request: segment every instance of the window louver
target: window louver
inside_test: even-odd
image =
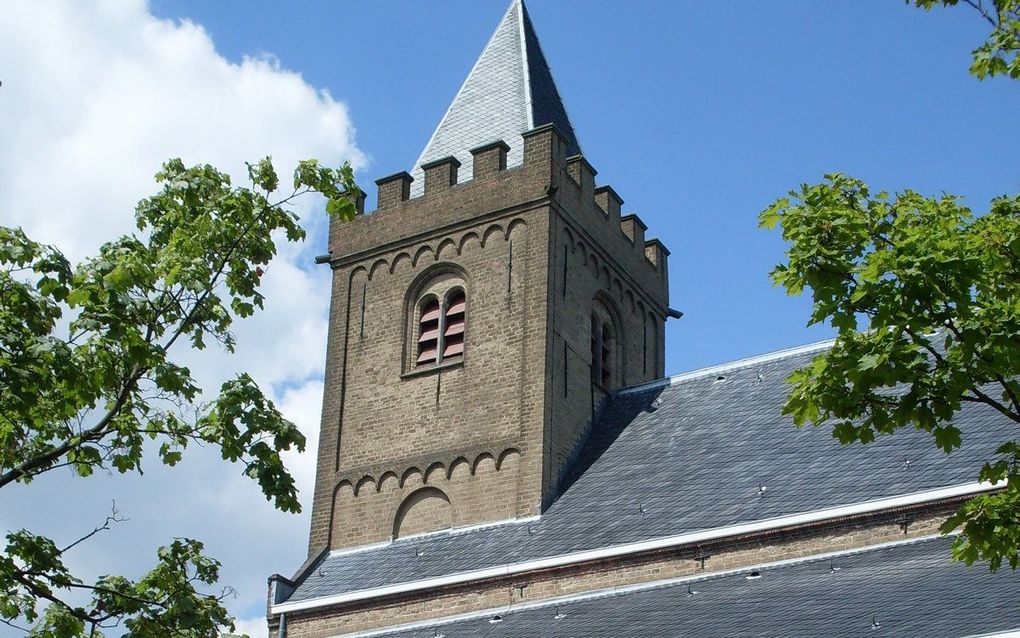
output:
[[[443,336],[443,358],[451,357],[463,354],[464,348],[466,299],[463,290],[454,290],[447,299]]]
[[[438,299],[432,298],[425,301],[421,306],[419,325],[418,351],[417,364],[435,363],[438,359],[440,328],[439,330],[440,316],[440,305]]]

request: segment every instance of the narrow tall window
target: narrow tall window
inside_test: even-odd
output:
[[[462,355],[464,351],[466,298],[463,289],[453,289],[447,296],[445,302],[443,327],[442,355],[444,359]]]
[[[606,389],[613,389],[620,383],[623,377],[622,370],[622,354],[619,348],[617,326],[610,313],[603,304],[596,300],[595,307],[590,317],[591,359],[591,381]]]
[[[611,362],[612,342],[613,338],[612,331],[608,323],[602,325],[601,336],[601,375],[600,382],[605,387],[609,387],[611,378]]]
[[[438,362],[439,351],[441,310],[439,299],[430,296],[423,300],[419,306],[417,357],[416,364],[421,365]]]

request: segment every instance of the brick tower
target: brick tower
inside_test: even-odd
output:
[[[522,1],[514,0],[413,168],[378,180],[378,210],[330,227],[328,262],[333,272],[325,387],[309,553],[374,544],[417,534],[537,515],[556,498],[558,486],[608,391],[663,376],[664,324],[668,311],[666,248],[657,240],[645,240],[645,225],[635,214],[621,215],[622,200],[610,186],[595,186],[596,171],[583,156]]]

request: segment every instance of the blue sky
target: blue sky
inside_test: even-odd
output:
[[[925,13],[896,0],[705,3],[530,0],[529,11],[587,157],[599,172],[599,183],[610,183],[671,251],[671,304],[687,314],[668,326],[667,374],[829,337],[827,327],[805,328],[809,304],[772,288],[766,273],[782,258],[783,245],[777,234],[757,230],[756,215],[764,206],[803,182],[817,182],[825,172],[843,171],[867,180],[875,188],[960,193],[975,210],[985,210],[991,196],[1018,189],[1019,84],[1001,79],[981,82],[968,75],[969,53],[986,35],[986,23],[966,7]],[[266,52],[349,106],[359,146],[371,160],[358,177],[374,196],[373,179],[411,166],[506,8],[506,0],[473,0],[301,3],[283,11],[277,2],[184,2],[156,0],[151,9],[161,17],[191,19],[204,25],[228,60]]]

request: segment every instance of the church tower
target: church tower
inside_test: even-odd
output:
[[[585,438],[607,392],[663,376],[664,324],[668,311],[667,250],[658,240],[645,238],[646,227],[635,214],[621,215],[622,198],[609,186],[595,186],[596,171],[584,157],[522,1],[514,0],[410,173],[402,172],[378,180],[378,209],[358,215],[354,221],[330,226],[328,262],[332,270],[331,310],[317,474],[309,546],[310,555],[441,530],[538,515],[556,498],[561,480]]]

